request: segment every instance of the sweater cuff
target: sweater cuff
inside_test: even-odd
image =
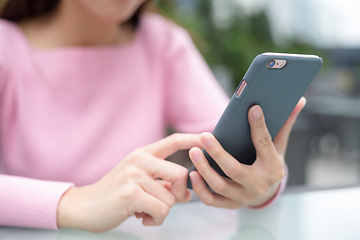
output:
[[[262,209],[267,207],[273,203],[277,201],[277,199],[281,196],[285,189],[287,184],[288,176],[288,169],[286,165],[285,167],[285,177],[281,180],[277,191],[275,195],[266,202],[261,205],[257,206],[250,206],[247,208],[252,209]]]
[[[60,199],[67,190],[74,185],[73,183],[48,181],[19,177],[4,175],[0,175],[0,225],[35,228],[42,228],[58,230],[57,221],[57,210]]]

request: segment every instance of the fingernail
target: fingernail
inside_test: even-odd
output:
[[[191,151],[190,155],[191,153],[191,158],[194,163],[198,162],[200,160],[200,156],[199,152],[195,150],[191,150]]]
[[[260,118],[262,114],[259,106],[255,106],[253,107],[252,107],[250,111],[251,117],[255,120],[261,119]]]
[[[190,173],[189,175],[191,179],[191,182],[193,185],[197,183],[197,178],[193,175],[195,174]]]
[[[203,144],[207,147],[211,145],[212,141],[211,137],[209,136],[207,135],[209,134],[203,134],[202,138],[201,139]]]
[[[306,105],[307,101],[308,100],[304,97],[302,97],[302,98],[304,102],[304,107]]]

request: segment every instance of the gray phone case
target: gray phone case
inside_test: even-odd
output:
[[[217,124],[212,133],[220,143],[224,149],[240,162],[249,165],[253,164],[256,158],[256,153],[252,142],[248,118],[248,111],[252,106],[256,104],[260,105],[263,110],[269,132],[273,139],[274,139],[294,108],[309,86],[319,71],[322,65],[322,58],[311,55],[268,53],[264,53],[257,56],[253,61],[242,80]],[[227,176],[203,148],[203,152],[210,164],[222,177]],[[286,60],[286,65],[282,68],[268,68],[269,62],[275,59]],[[248,83],[241,95],[238,97],[236,93],[244,80]],[[188,177],[188,188],[192,189],[191,181]],[[194,165],[190,171],[196,171]]]

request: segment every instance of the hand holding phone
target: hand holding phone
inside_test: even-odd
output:
[[[251,137],[249,122],[247,118],[248,110],[254,105],[260,105],[265,116],[269,138],[274,139],[299,100],[306,90],[322,66],[322,59],[317,56],[292,54],[264,53],[256,57],[242,80],[213,132],[215,138],[223,149],[231,156],[243,165],[252,165],[256,158],[257,152]],[[204,148],[203,151],[208,163],[220,176],[229,177]],[[188,181],[188,187],[192,188],[190,178]],[[192,171],[196,170],[195,166]]]
[[[280,187],[280,180],[284,179],[285,171],[285,167],[284,158],[288,139],[292,126],[295,121],[297,116],[306,103],[305,98],[302,98],[296,106],[292,113],[274,140],[272,141],[265,123],[265,119],[260,108],[255,106],[249,110],[248,117],[253,141],[255,146],[257,157],[253,165],[242,164],[222,148],[220,144],[212,134],[208,133],[201,134],[200,141],[203,147],[217,163],[229,178],[220,176],[210,165],[200,148],[192,148],[189,153],[190,157],[197,169],[198,170],[190,173],[191,180],[193,184],[193,189],[196,194],[205,204],[213,206],[233,209],[245,206],[263,206],[273,201],[276,194]],[[257,110],[260,110],[260,118],[254,118],[253,113],[258,116]],[[204,138],[208,137],[212,140],[210,144]]]

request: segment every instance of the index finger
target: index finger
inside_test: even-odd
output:
[[[188,170],[184,167],[174,163],[160,159],[146,152],[138,161],[138,165],[149,174],[150,174],[153,179],[158,179],[160,178],[165,181],[169,183],[167,186],[162,185],[163,187],[168,189],[175,196],[176,202],[183,202],[188,200],[189,194],[186,187],[187,182]]]
[[[306,104],[306,98],[302,97],[299,101],[287,120],[273,141],[276,148],[279,153],[284,156],[286,151],[289,138],[291,131],[292,128],[297,118],[297,117]]]
[[[189,149],[193,147],[201,147],[201,143],[200,141],[199,134],[182,134],[176,133],[147,146],[143,148],[146,151],[158,158],[164,159],[179,150]]]
[[[252,174],[252,170],[251,166],[247,165],[241,163],[237,160],[230,154],[224,150],[224,149],[214,136],[210,133],[204,132],[206,133],[202,133],[200,138],[203,144],[203,146],[206,151],[213,159],[218,165],[225,174],[232,179],[238,183],[242,185],[248,185],[247,182]]]

